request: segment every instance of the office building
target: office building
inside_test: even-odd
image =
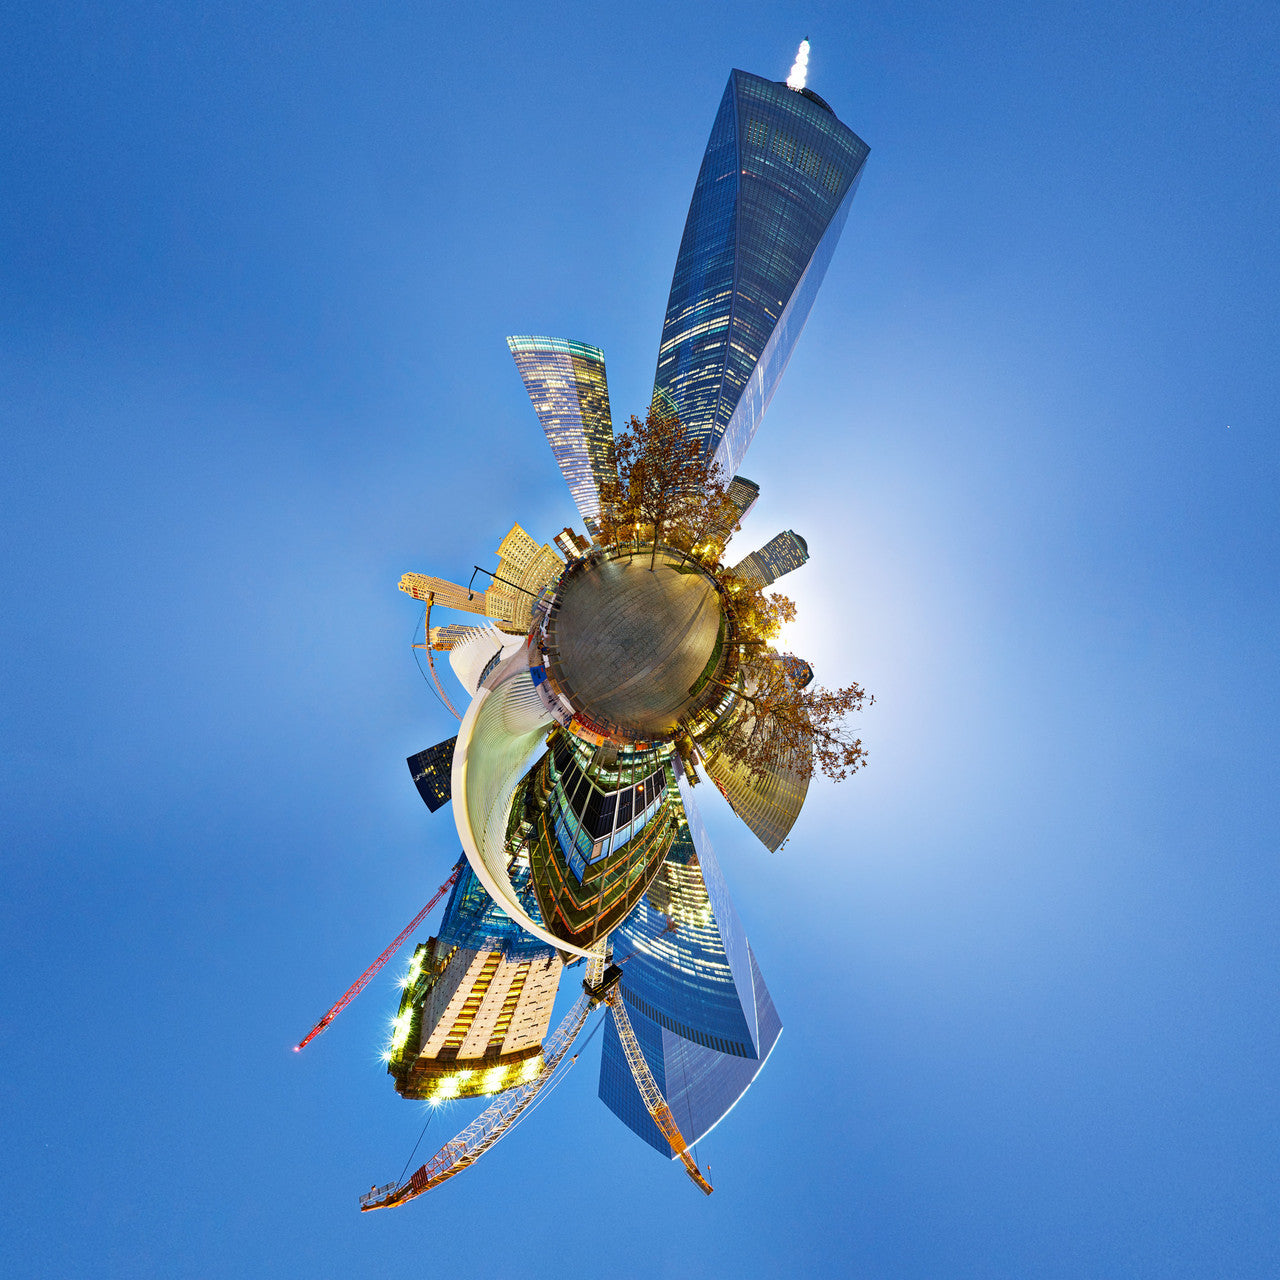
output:
[[[777,535],[763,547],[747,556],[731,569],[730,573],[752,586],[763,588],[770,585],[781,577],[804,564],[809,559],[806,541],[790,529]]]
[[[392,1033],[387,1066],[402,1097],[438,1100],[492,1094],[534,1078],[542,1069],[542,1041],[546,1036],[562,966],[558,953],[527,936],[496,906],[464,862],[437,937],[417,946]]]
[[[623,922],[659,871],[675,836],[678,800],[665,751],[597,748],[560,729],[551,737],[551,749],[524,782],[515,802],[526,823],[528,857],[542,924],[556,936],[578,948],[585,948]]]
[[[458,624],[450,624],[443,626],[431,627],[429,633],[429,641],[431,648],[437,651],[449,651],[483,628],[474,627]]]
[[[531,624],[532,607],[543,588],[556,579],[564,567],[564,560],[551,544],[539,544],[516,523],[498,546],[499,564],[486,593],[486,613],[505,628],[526,634]]]
[[[506,340],[557,462],[588,530],[596,534],[601,510],[601,492],[607,478],[614,474],[613,431],[603,352],[582,342],[544,336],[518,335]]]
[[[728,487],[729,510],[725,514],[725,519],[712,529],[712,535],[718,543],[724,544],[730,537],[736,524],[740,526],[759,498],[760,488],[756,483],[742,476],[734,475]]]
[[[450,800],[451,794],[451,768],[457,737],[456,733],[453,737],[407,759],[408,768],[421,797],[431,812],[435,812]]]
[[[589,539],[583,537],[570,528],[566,527],[560,533],[555,536],[553,540],[567,560],[575,559],[587,553],[592,545]]]
[[[398,583],[400,590],[414,598],[441,607],[483,615],[487,613],[487,599],[485,590],[470,589],[443,579],[416,573],[405,573]]]
[[[636,909],[612,936],[614,955],[626,956],[620,990],[641,1051],[687,1143],[697,1142],[735,1105],[762,1067],[781,1031],[781,1024],[688,788],[681,778],[679,792],[685,821],[661,872]],[[605,1029],[598,1095],[623,1122],[663,1155],[672,1156],[670,1144],[650,1116],[625,1061],[618,1035],[610,1020]]]
[[[788,672],[792,682],[797,689],[803,689],[813,682],[814,675],[811,664],[806,660],[792,654],[780,654],[776,656],[776,661],[780,662]]]
[[[869,149],[815,93],[736,70],[731,73],[709,139],[684,228],[664,322],[655,377],[655,404],[677,415],[730,476],[737,471],[784,372],[842,231]]]

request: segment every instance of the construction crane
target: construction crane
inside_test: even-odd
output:
[[[619,984],[616,980],[605,997],[613,1014],[614,1020],[629,1068],[649,1114],[664,1134],[674,1154],[680,1158],[689,1176],[705,1194],[710,1195],[713,1189],[689,1153],[687,1145],[670,1109],[656,1083],[641,1050],[625,1009]]]
[[[622,970],[599,955],[592,956],[581,996],[544,1048],[544,1070],[532,1081],[504,1093],[465,1129],[404,1182],[375,1187],[360,1198],[361,1212],[399,1206],[443,1183],[472,1164],[509,1132],[543,1089],[553,1082],[557,1071],[593,1009],[603,1002],[611,1007],[629,1068],[649,1112],[694,1182],[708,1195],[713,1189],[694,1162],[676,1122],[648,1068],[622,1003],[619,986]]]
[[[463,864],[461,860],[430,900],[411,922],[364,972],[335,1005],[331,1007],[319,1021],[294,1048],[294,1052],[299,1052],[313,1039],[327,1028],[349,1003],[354,1000],[425,919],[447,891],[455,884]]]
[[[434,593],[428,592],[426,598],[426,606],[423,623],[425,643],[412,645],[413,649],[426,649],[428,664],[436,690],[445,706],[457,719],[461,720],[462,716],[453,705],[443,687],[436,672],[433,655],[433,649],[430,642],[430,621],[431,609],[434,599]]]
[[[476,1161],[510,1130],[543,1090],[557,1078],[557,1071],[593,1009],[600,1003],[599,987],[604,969],[604,955],[595,955],[590,960],[583,993],[544,1047],[544,1068],[533,1080],[503,1093],[465,1129],[404,1181],[373,1188],[359,1199],[362,1212],[402,1205],[451,1178]]]

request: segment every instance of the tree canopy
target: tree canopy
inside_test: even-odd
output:
[[[866,761],[867,754],[860,738],[855,738],[845,719],[875,702],[856,682],[839,689],[799,687],[794,670],[779,654],[769,653],[743,664],[741,686],[733,690],[744,702],[716,747],[743,766],[756,778],[778,770],[813,773],[817,769],[833,780],[841,780],[857,771]]]
[[[602,486],[603,519],[608,533],[617,540],[629,529],[634,537],[646,525],[652,532],[651,568],[662,539],[686,552],[695,552],[702,544],[720,545],[738,526],[738,511],[728,496],[728,481],[721,466],[709,463],[701,442],[689,434],[677,417],[651,408],[643,421],[632,415],[626,428],[615,439],[616,475]]]

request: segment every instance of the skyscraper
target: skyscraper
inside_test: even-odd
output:
[[[431,812],[436,811],[451,799],[451,774],[452,760],[457,739],[456,735],[407,759],[408,766],[419,793]]]
[[[687,1142],[697,1141],[729,1111],[754,1079],[781,1033],[780,1023],[687,785],[680,779],[680,802],[686,821],[660,873],[639,905],[614,934],[614,953],[626,956],[620,992],[644,1056]],[[664,1155],[671,1156],[670,1145],[649,1115],[625,1061],[612,1021],[606,1026],[598,1095],[621,1120]]]
[[[739,521],[744,520],[754,506],[759,497],[760,489],[759,485],[743,476],[734,475],[728,489],[728,496],[737,510]]]
[[[676,414],[730,476],[737,470],[787,365],[842,230],[869,149],[814,92],[736,70],[732,72],[710,135],[685,225],[663,327],[655,380],[655,402]]]
[[[781,1023],[699,817],[689,786],[699,765],[746,825],[769,849],[779,848],[797,820],[815,765],[836,754],[851,771],[862,761],[861,747],[809,721],[809,663],[765,647],[765,619],[753,593],[809,559],[806,543],[789,529],[726,570],[723,543],[759,497],[759,485],[735,473],[784,371],[842,229],[869,149],[804,84],[806,41],[785,84],[733,71],[715,120],[685,225],[664,324],[654,388],[654,410],[677,415],[721,471],[698,518],[654,522],[654,545],[646,548],[629,503],[666,470],[648,455],[620,487],[602,352],[583,343],[528,335],[507,338],[520,375],[593,541],[567,528],[543,546],[517,525],[507,534],[485,593],[407,574],[401,588],[419,598],[490,615],[500,626],[430,628],[470,700],[454,739],[409,760],[414,778],[431,808],[449,798],[464,857],[439,935],[418,948],[386,1056],[402,1095],[433,1100],[499,1092],[502,1096],[413,1175],[361,1197],[364,1210],[401,1204],[452,1177],[514,1126],[556,1075],[594,1007],[608,1005],[598,1093],[615,1114],[655,1149],[680,1161],[702,1191],[713,1190],[688,1150],[726,1115],[752,1083],[780,1036]],[[559,970],[576,958],[589,961],[576,1003],[553,1035],[546,1036]],[[819,731],[835,745],[813,750]]]
[[[804,564],[809,559],[806,541],[790,529],[777,535],[763,547],[747,556],[732,568],[732,573],[759,587],[767,587],[779,578]]]
[[[441,607],[480,614],[486,614],[486,591],[478,589],[472,589],[432,576],[415,573],[404,573],[400,580],[398,589],[414,598],[423,601],[431,600]]]
[[[541,1041],[546,1032],[562,967],[556,952],[532,939],[499,909],[463,860],[437,936],[418,946],[404,989],[386,1060],[403,1097],[443,1099],[496,1093],[536,1076],[542,1067]]]
[[[675,836],[678,803],[669,767],[657,750],[621,751],[595,749],[559,729],[551,737],[551,750],[528,776],[516,798],[528,827],[528,855],[542,922],[553,934],[580,947],[589,947],[627,916],[658,872]]]
[[[742,476],[734,475],[728,487],[727,492],[730,508],[710,529],[711,536],[722,544],[728,541],[733,531],[734,525],[740,525],[759,498],[760,488],[756,483]]]
[[[564,566],[564,560],[551,544],[538,544],[517,522],[503,539],[498,548],[499,562],[497,571],[487,590],[485,607],[488,615],[500,623],[508,622],[518,631],[527,631],[530,623],[532,606],[539,592],[559,575]]]
[[[704,757],[704,766],[708,775],[727,800],[733,810],[770,851],[777,851],[789,834],[798,817],[807,794],[812,768],[801,753],[779,749],[773,759],[755,773],[713,744],[709,745]]]
[[[460,624],[447,624],[449,625],[432,627],[429,633],[429,641],[432,648],[438,651],[449,651],[479,631],[485,630],[483,627],[470,627]]]
[[[595,535],[601,510],[600,490],[605,478],[613,472],[613,433],[603,351],[584,343],[554,337],[519,335],[508,337],[507,342],[557,462],[589,531]]]

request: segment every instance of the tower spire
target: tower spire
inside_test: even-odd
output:
[[[794,63],[786,82],[789,88],[799,91],[805,88],[810,48],[809,40],[806,36],[800,43]]]

